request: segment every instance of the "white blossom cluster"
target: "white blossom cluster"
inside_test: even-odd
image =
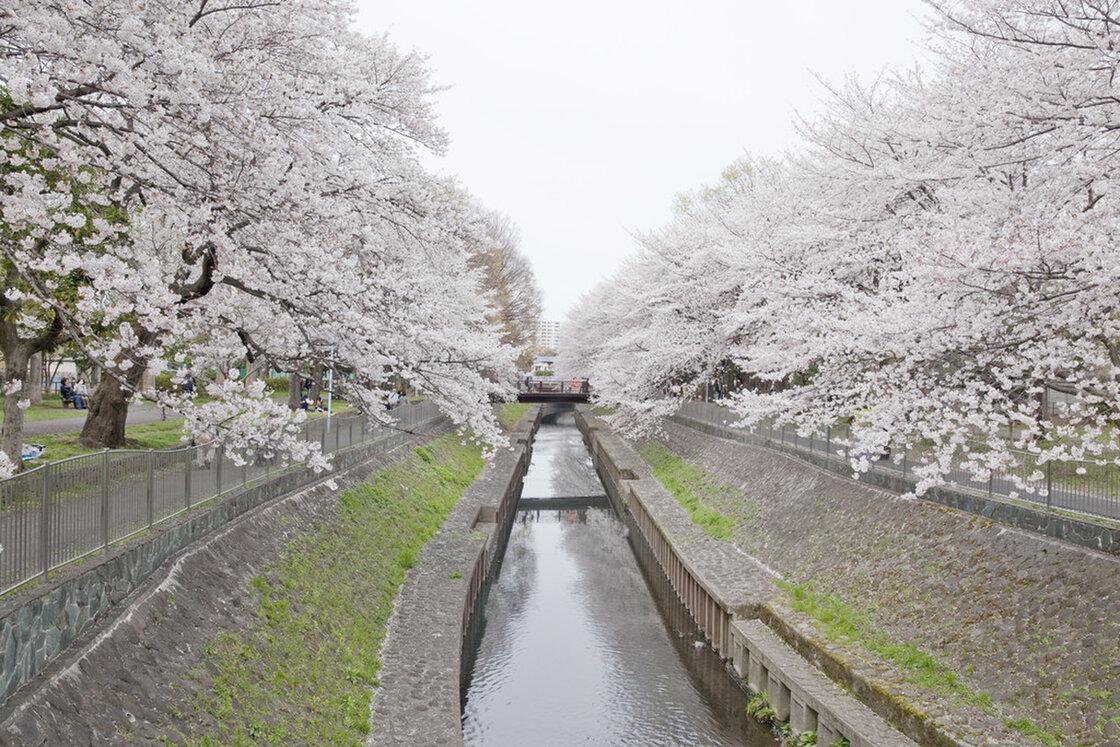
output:
[[[1017,463],[1016,448],[1033,451],[1036,464],[1062,459],[1114,460],[1120,405],[1120,194],[1112,193],[1120,160],[1120,10],[1112,3],[1047,0],[952,0],[932,3],[933,70],[892,75],[867,88],[853,82],[831,91],[826,114],[801,126],[805,146],[782,160],[748,160],[728,169],[719,185],[682,197],[672,224],[643,237],[641,253],[574,308],[560,340],[567,369],[587,371],[601,400],[618,406],[617,423],[640,430],[675,410],[677,396],[729,369],[746,385],[729,403],[746,427],[770,416],[808,433],[849,420],[853,423],[852,465],[859,472],[889,447],[923,449],[919,493],[943,480],[954,459],[978,476]]]
[[[172,366],[201,379],[243,361],[266,361],[280,369],[318,364],[337,368],[344,395],[366,412],[382,418],[392,376],[400,376],[439,405],[452,419],[492,445],[502,441],[488,398],[506,393],[514,356],[486,320],[489,309],[467,260],[486,234],[480,209],[459,185],[426,172],[418,162],[419,150],[441,151],[447,140],[431,114],[431,88],[422,58],[350,30],[352,8],[345,0],[227,1],[215,0],[8,0],[0,8],[0,259],[16,268],[21,287],[4,289],[5,297],[30,310],[27,326],[57,313],[68,337],[109,374],[125,382],[135,367]],[[300,441],[293,416],[257,386],[228,381],[207,389],[216,401],[197,406],[187,395],[141,392],[185,413],[196,440],[216,439],[246,458],[262,453],[327,466],[317,449]]]

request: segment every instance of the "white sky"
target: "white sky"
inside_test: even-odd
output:
[[[655,228],[667,222],[675,194],[716,180],[723,167],[744,154],[777,155],[797,144],[793,115],[818,111],[821,90],[813,75],[838,83],[850,72],[869,80],[886,68],[911,65],[920,54],[922,5],[920,0],[690,0],[576,0],[547,4],[516,0],[358,0],[360,30],[387,34],[399,47],[428,55],[434,83],[449,88],[437,97],[437,112],[453,140],[448,155],[429,163],[435,170],[458,177],[486,206],[508,213],[520,226],[524,250],[531,258],[545,295],[545,319],[561,320],[571,305],[636,247],[631,234]]]

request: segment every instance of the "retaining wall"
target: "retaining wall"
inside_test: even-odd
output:
[[[371,745],[463,744],[461,717],[461,677],[466,659],[464,648],[469,642],[491,578],[498,566],[531,456],[532,441],[542,416],[539,405],[519,422],[509,436],[512,448],[500,451],[468,489],[435,536],[425,546],[400,593],[381,654],[382,667],[371,707]]]
[[[775,710],[798,732],[819,729],[829,739],[845,738],[853,745],[913,745],[912,736],[925,743],[943,744],[942,736],[928,731],[925,724],[907,723],[903,713],[896,713],[887,698],[874,703],[878,713],[848,694],[800,656],[759,620],[770,611],[767,601],[771,595],[773,572],[728,544],[709,537],[693,524],[687,513],[650,474],[643,460],[634,450],[582,406],[577,409],[576,419],[607,492],[620,515],[628,516],[648,546],[659,568],[712,646],[741,677],[750,677],[750,686],[768,695]],[[887,723],[888,718],[903,725],[909,734],[902,734]],[[800,631],[788,626],[782,632],[797,639]],[[792,702],[798,704],[798,719],[793,720]]]
[[[108,552],[59,571],[56,577],[10,596],[0,603],[0,704],[42,670],[95,622],[107,614],[137,588],[170,557],[194,542],[255,507],[283,495],[329,477],[304,468],[293,468],[268,479],[239,488],[215,499],[212,506],[179,517],[148,533],[111,548]],[[373,454],[393,448],[409,438],[409,434],[403,433],[336,452],[333,459],[336,471],[348,469],[366,460]],[[438,419],[417,427],[422,430],[438,423]]]

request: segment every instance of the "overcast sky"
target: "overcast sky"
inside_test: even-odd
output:
[[[453,140],[448,154],[429,163],[435,170],[455,176],[488,206],[509,214],[521,228],[523,248],[532,260],[545,295],[545,318],[561,320],[572,303],[636,248],[632,235],[667,222],[675,194],[715,180],[724,166],[745,154],[778,155],[797,144],[793,115],[818,110],[821,90],[813,75],[839,83],[848,72],[869,80],[886,68],[911,65],[921,54],[923,6],[919,0],[800,0],[797,4],[756,0],[571,0],[553,5],[514,0],[449,1],[359,0],[359,28],[368,33],[386,33],[399,47],[428,55],[434,83],[449,88],[438,95],[436,111]]]

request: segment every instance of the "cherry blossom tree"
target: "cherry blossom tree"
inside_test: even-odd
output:
[[[512,356],[485,319],[490,310],[479,292],[482,278],[468,267],[470,248],[479,242],[478,213],[461,187],[428,174],[417,161],[418,148],[440,152],[447,139],[431,117],[431,87],[421,57],[399,53],[388,41],[351,32],[351,5],[334,0],[160,3],[123,0],[16,2],[0,7],[0,81],[12,101],[1,115],[5,236],[0,249],[34,303],[59,318],[64,333],[105,370],[82,439],[88,443],[120,444],[129,398],[143,393],[184,412],[194,438],[218,439],[247,454],[272,453],[325,466],[313,447],[299,442],[291,413],[256,384],[228,380],[209,389],[216,401],[200,405],[182,393],[139,392],[144,368],[171,364],[199,378],[237,361],[332,365],[351,371],[345,393],[369,414],[379,414],[390,377],[401,376],[438,403],[452,419],[493,444],[501,440],[487,400],[506,391]],[[73,274],[81,277],[74,303],[64,301],[59,278]],[[44,173],[15,168],[30,156]],[[82,185],[82,203],[73,199],[74,184]]]
[[[638,260],[575,311],[562,343],[595,378],[599,396],[620,406],[619,422],[641,428],[670,407],[651,404],[649,385],[692,387],[729,360],[755,384],[731,402],[747,427],[769,417],[811,431],[845,420],[853,421],[852,466],[861,471],[890,446],[920,449],[919,492],[943,480],[954,461],[978,475],[1018,461],[1014,446],[1034,452],[1035,464],[1067,458],[1114,459],[1120,399],[1120,257],[1116,245],[1114,121],[1120,114],[1112,88],[1120,31],[1108,5],[1030,0],[965,0],[933,4],[934,67],[928,75],[909,71],[886,77],[869,88],[851,82],[830,91],[830,106],[820,118],[802,123],[805,147],[784,161],[737,168],[717,186],[690,196],[670,226],[645,240]],[[650,312],[618,317],[617,297]],[[1065,395],[1056,415],[1045,399],[1055,390]],[[586,319],[614,313],[609,323]]]

